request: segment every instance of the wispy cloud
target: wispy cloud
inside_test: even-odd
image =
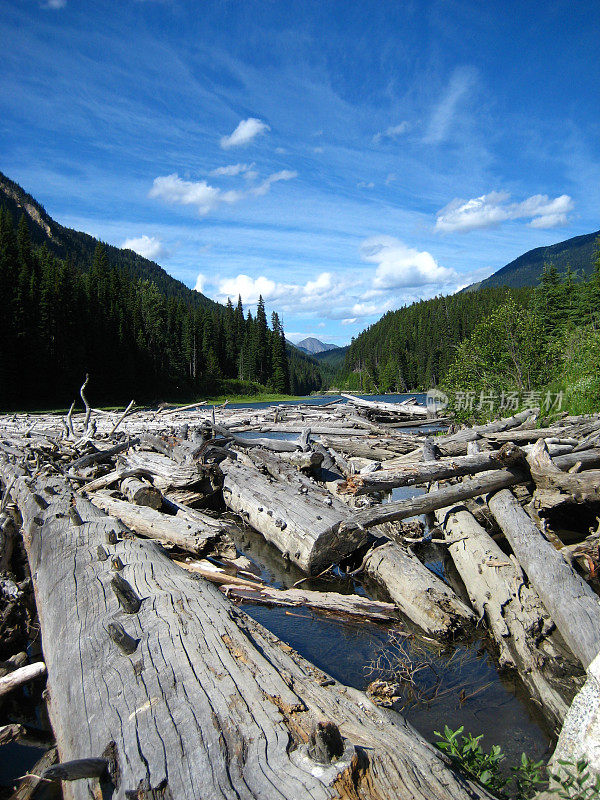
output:
[[[51,10],[58,10],[66,7],[67,0],[44,0],[40,5],[41,8]]]
[[[357,188],[362,189],[373,189],[375,186],[374,182],[370,181],[369,182],[365,181],[359,181],[357,184]]]
[[[455,199],[437,213],[435,231],[447,233],[454,232],[465,232],[473,230],[494,227],[508,220],[529,219],[529,225],[535,228],[550,228],[568,224],[568,215],[574,205],[571,197],[565,194],[552,199],[545,195],[534,195],[518,203],[510,203],[510,194],[496,191],[469,200]]]
[[[396,238],[387,236],[370,237],[364,241],[361,247],[361,258],[366,262],[377,264],[373,285],[375,290],[415,287],[431,284],[443,285],[456,281],[458,276],[454,270],[439,265],[433,256],[428,251],[419,251],[406,245]]]
[[[256,118],[249,118],[240,122],[234,131],[230,135],[221,137],[220,144],[223,149],[247,145],[257,136],[270,130],[270,126]]]
[[[255,163],[249,164],[236,163],[236,164],[228,165],[211,170],[210,175],[213,176],[238,176],[236,175],[244,174],[253,169]]]
[[[146,235],[142,235],[141,237],[126,239],[121,246],[124,249],[129,249],[146,258],[154,260],[169,255],[168,251],[160,240],[154,236],[150,237]]]
[[[194,290],[201,293],[203,292],[204,288],[208,281],[206,275],[200,272],[197,276],[196,281],[194,286]]]
[[[475,86],[477,81],[477,71],[472,67],[459,67],[453,72],[446,90],[442,98],[433,111],[423,142],[431,144],[439,144],[447,138],[461,102],[472,90]]]
[[[274,173],[269,176],[258,186],[253,188],[251,191],[255,196],[262,196],[268,193],[273,183],[291,180],[297,177],[298,173],[296,171],[288,170],[281,170],[281,171]]]
[[[250,196],[265,196],[275,182],[291,180],[297,177],[297,171],[283,170],[268,176],[258,185],[248,189],[233,189],[225,191],[209,184],[205,180],[195,181],[187,181],[180,178],[177,173],[155,178],[148,196],[154,199],[159,199],[169,204],[197,206],[199,216],[204,216],[222,204],[231,204],[236,203]],[[226,175],[238,175],[242,171],[237,169],[247,165],[232,165],[232,167],[219,168],[211,174]],[[252,170],[248,169],[244,177],[253,181],[258,174]],[[230,169],[235,171],[226,171]]]
[[[384,131],[378,132],[372,137],[372,141],[374,144],[378,144],[385,139],[395,139],[409,130],[411,124],[407,121],[403,121],[395,126],[390,126]]]

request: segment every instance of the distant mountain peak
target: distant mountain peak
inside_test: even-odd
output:
[[[338,345],[325,343],[313,337],[308,337],[296,344],[297,348],[309,354],[315,354],[335,349],[337,349]]]

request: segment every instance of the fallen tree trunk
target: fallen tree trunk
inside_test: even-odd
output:
[[[224,475],[223,495],[226,505],[240,515],[288,558],[308,574],[315,574],[330,564],[336,563],[368,540],[366,532],[359,530],[339,536],[338,530],[341,520],[349,513],[346,505],[315,485],[309,489],[299,474],[290,469],[281,480],[238,461],[225,461],[220,465]]]
[[[105,759],[104,787],[113,800],[168,800],[279,798],[283,800],[325,799],[343,797],[376,800],[400,797],[407,800],[472,800],[490,797],[485,790],[452,773],[438,754],[399,716],[390,716],[376,708],[362,693],[336,683],[234,607],[214,586],[187,576],[151,542],[124,537],[120,524],[74,494],[60,478],[18,480],[12,492],[24,519],[25,542],[35,584],[45,658],[48,668],[49,712],[62,762]],[[99,545],[106,545],[109,533],[111,554],[122,559],[124,580],[141,603],[131,614],[119,607],[111,581],[113,573],[95,554]],[[67,800],[86,800],[98,792],[98,784],[86,778],[63,785]],[[77,526],[69,522],[69,508],[75,507],[83,523]],[[12,477],[12,468],[0,463],[2,477]],[[33,498],[44,497],[45,509]]]
[[[572,474],[561,471],[551,459],[546,446],[543,440],[539,440],[528,455],[527,459],[536,487],[534,498],[535,505],[538,509],[551,508],[564,503],[579,503],[600,502],[600,470],[592,470],[582,473]],[[584,453],[578,453],[580,458]]]
[[[405,401],[401,403],[389,403],[377,401],[370,401],[343,393],[340,395],[353,405],[370,410],[375,412],[380,411],[393,414],[400,416],[410,416],[427,417],[427,407],[414,403],[409,403]]]
[[[126,496],[130,503],[137,505],[146,506],[156,510],[160,508],[162,504],[162,496],[160,491],[150,483],[134,476],[130,476],[123,479],[120,484],[120,490],[122,494]]]
[[[495,470],[476,478],[443,488],[431,493],[421,495],[405,500],[378,505],[355,513],[340,524],[340,536],[356,530],[363,530],[387,522],[397,521],[431,512],[470,498],[525,482],[529,479],[525,471],[514,468],[506,468],[501,470]]]
[[[40,677],[46,673],[46,665],[42,662],[37,662],[19,668],[0,678],[0,697],[6,694],[36,678]]]
[[[427,633],[437,638],[448,638],[453,636],[460,630],[475,622],[474,614],[455,594],[446,584],[423,565],[418,558],[395,542],[388,542],[371,550],[363,562],[365,573],[386,589],[391,598],[405,616]]]
[[[500,465],[513,464],[517,463],[525,458],[525,453],[516,447],[505,446],[500,451],[489,451],[447,459],[431,461],[425,461],[421,464],[380,470],[363,475],[352,476],[345,487],[341,487],[341,491],[357,495],[377,491],[388,491],[396,487],[428,483],[453,477],[475,474],[496,468]]]
[[[528,515],[520,506],[510,491],[502,489],[488,499],[489,507],[505,535],[517,559],[568,645],[586,668],[600,651],[600,602],[599,598],[556,549],[548,542]]]
[[[165,514],[146,506],[139,506],[120,500],[102,492],[98,492],[91,497],[91,501],[96,507],[117,518],[138,534],[168,544],[177,546],[196,555],[211,550],[219,550],[225,546],[231,547],[231,542],[224,526],[216,520],[196,511],[193,520]]]
[[[514,668],[531,694],[540,704],[555,732],[559,730],[575,691],[573,679],[577,666],[572,656],[556,645],[551,634],[554,624],[534,590],[528,586],[516,559],[508,557],[470,513],[462,505],[448,509],[437,510],[436,517],[443,529],[449,552],[478,614],[486,620],[490,634],[498,646],[500,668]]]

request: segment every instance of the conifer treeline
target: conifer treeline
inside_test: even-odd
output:
[[[600,326],[600,239],[591,274],[587,278],[569,268],[561,275],[553,264],[545,265],[537,288],[529,287],[520,288],[494,287],[421,301],[387,314],[353,340],[347,352],[343,369],[337,379],[342,386],[365,391],[409,391],[429,388],[443,382],[458,360],[465,359],[473,341],[472,335],[501,313],[515,325],[519,314],[530,326],[536,324],[540,333],[529,333],[531,344],[546,364],[550,364],[550,352],[567,325],[581,329],[591,326],[596,331]],[[493,336],[500,347],[500,336],[497,331]]]
[[[243,304],[207,307],[162,293],[153,282],[136,278],[109,263],[105,248],[100,243],[86,272],[53,255],[46,247],[32,248],[27,222],[23,215],[16,228],[10,211],[0,209],[0,297],[3,303],[0,318],[0,408],[62,407],[73,399],[85,373],[91,374],[90,395],[94,402],[121,403],[133,396],[138,402],[191,397],[201,393],[218,394],[225,378],[257,382],[275,392],[304,394],[320,387],[321,377],[317,366],[288,352],[283,328],[275,312],[269,329],[261,297],[255,317],[244,313]],[[244,392],[242,385],[228,384],[228,390]]]
[[[339,381],[349,389],[368,391],[396,391],[403,392],[437,385],[455,357],[457,346],[471,334],[478,322],[487,316],[510,295],[520,302],[528,302],[533,290],[529,288],[511,289],[499,287],[424,300],[388,313],[350,342]]]

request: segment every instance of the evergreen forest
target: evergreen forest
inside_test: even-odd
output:
[[[89,396],[93,403],[122,403],[133,397],[138,403],[166,400],[183,400],[222,393],[243,394],[267,390],[278,393],[306,394],[321,387],[321,373],[315,362],[286,345],[282,323],[275,312],[268,321],[262,297],[254,315],[244,312],[241,300],[221,306],[194,292],[167,292],[152,280],[132,273],[124,262],[116,263],[109,257],[110,249],[97,241],[86,262],[80,249],[75,263],[67,256],[61,259],[45,242],[34,244],[25,213],[17,220],[8,208],[0,209],[0,295],[4,301],[0,324],[0,409],[65,407],[74,398],[85,374],[90,373]]]

